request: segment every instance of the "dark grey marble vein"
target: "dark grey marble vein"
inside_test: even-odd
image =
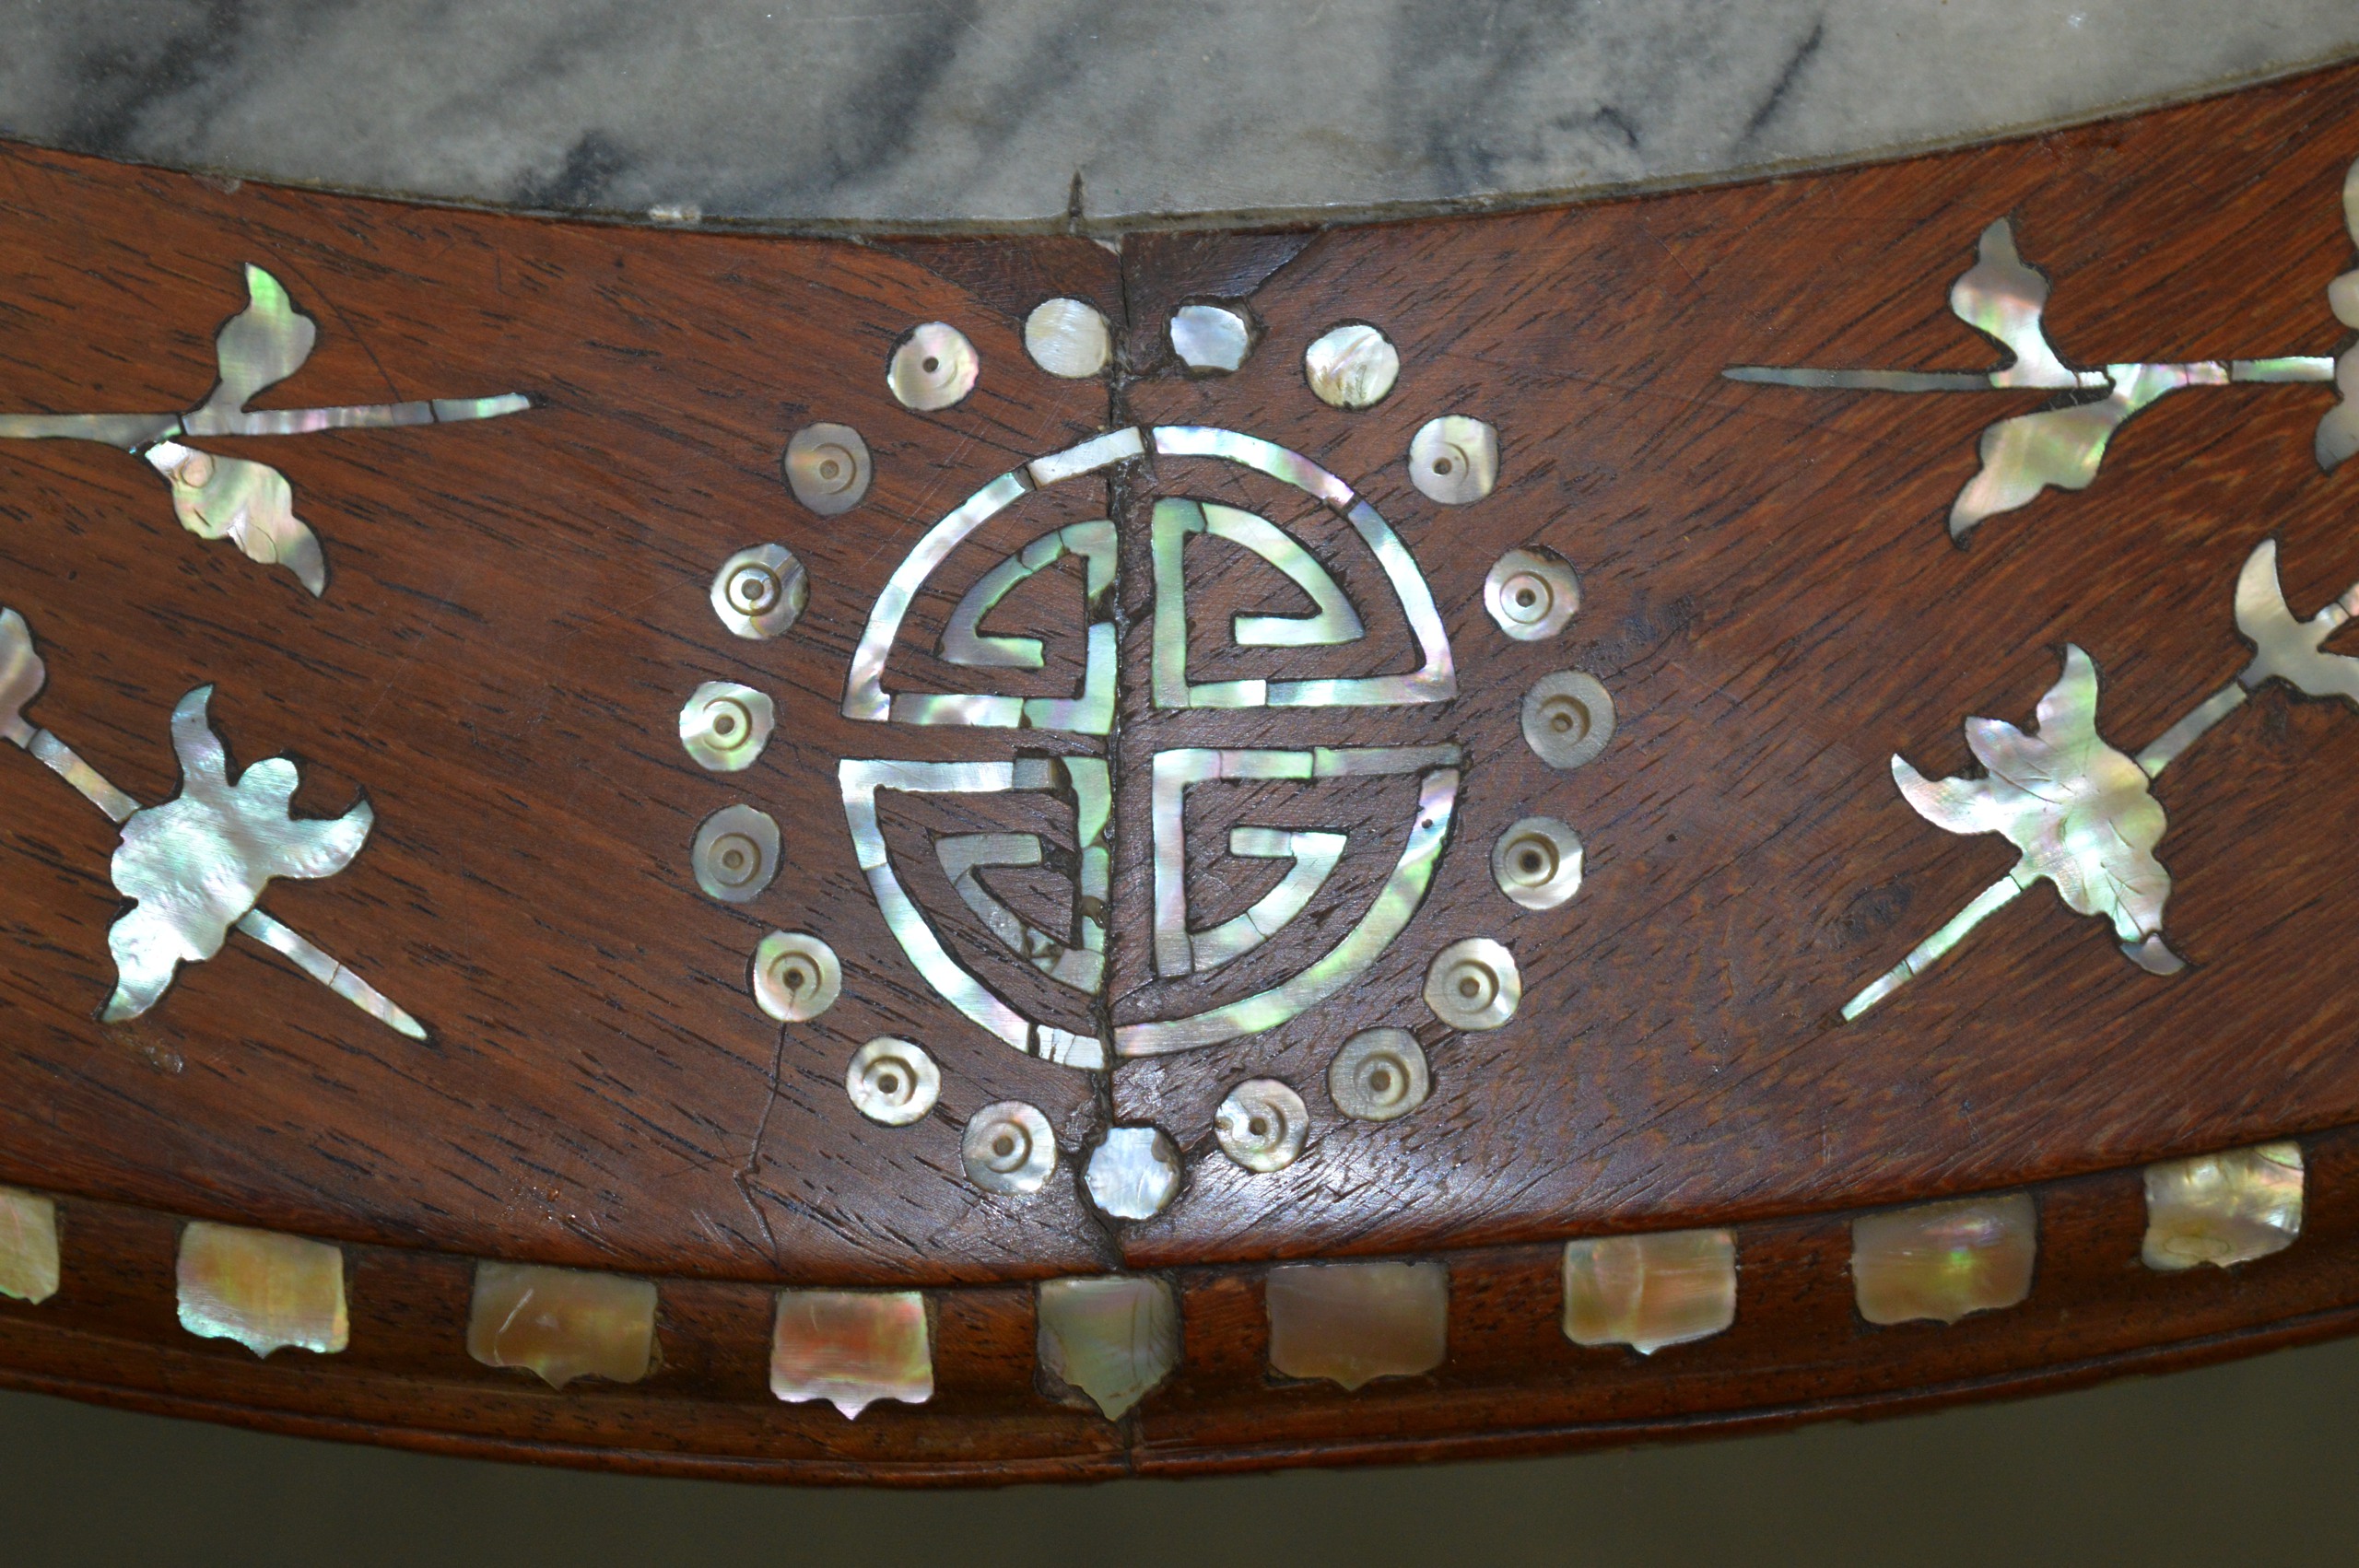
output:
[[[1099,224],[1185,216],[1366,210],[1414,204],[1523,199],[1846,158],[2077,120],[2359,52],[2359,6],[2349,0],[0,0],[0,134],[111,156],[252,176],[559,210],[644,214],[655,208],[784,225],[1044,225],[1079,212]]]

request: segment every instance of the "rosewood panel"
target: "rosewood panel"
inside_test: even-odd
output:
[[[180,791],[172,712],[198,686],[234,765],[293,758],[297,820],[373,813],[348,866],[268,883],[259,905],[424,1025],[412,1039],[242,935],[181,971],[152,1010],[107,1022],[133,838],[33,757],[0,746],[0,1181],[62,1199],[65,1288],[39,1306],[0,1300],[0,1381],[332,1434],[695,1473],[920,1480],[1089,1475],[1612,1442],[2039,1387],[2342,1331],[2359,1305],[2350,1215],[2359,1008],[2334,958],[2359,920],[2336,834],[2359,773],[2359,699],[2262,684],[2165,769],[2129,759],[2248,666],[2236,583],[2265,540],[2297,622],[2359,579],[2350,471],[2313,456],[2359,312],[2344,181],[2359,152],[2359,71],[2345,69],[2079,131],[1843,171],[1545,211],[1307,231],[874,242],[602,227],[241,186],[0,146],[0,417],[170,413],[173,439],[280,474],[326,560],[324,591],[180,518],[156,440],[0,439],[0,589],[46,662],[25,714],[146,807]],[[1853,1022],[1845,1005],[2016,863],[1999,835],[1943,832],[1893,773],[1978,780],[2052,687],[2090,660],[2096,730],[2134,778],[2074,822],[2111,907],[2150,908],[2179,973],[2127,962],[2124,931],[2036,882]],[[2041,1247],[2030,1300],[1952,1327],[1869,1328],[1850,1304],[1845,1218],[1862,1209],[2033,1187]],[[1271,1372],[1260,1279],[1279,1259],[1440,1258],[1453,1283],[1444,1365],[1352,1393]],[[548,1390],[466,1358],[471,1258],[611,1270],[660,1281],[656,1370],[643,1384]],[[346,1247],[351,1349],[264,1361],[177,1327],[171,1248],[183,1219],[265,1226]],[[1655,1357],[1572,1345],[1556,1325],[1564,1238],[1722,1224],[1739,1235],[1735,1326]],[[926,1289],[937,1393],[843,1418],[769,1395],[771,1291],[781,1284]],[[2298,1244],[2237,1270],[2156,1275],[2138,1263],[2143,1163],[2306,1137],[2309,1208]],[[1033,1282],[1121,1269],[1163,1273],[1180,1292],[1181,1365],[1120,1423],[1050,1391],[1034,1364]],[[269,411],[522,395],[530,406],[391,427],[206,434],[222,323],[267,304],[255,266],[316,326],[317,346],[244,405]],[[2169,373],[2189,381],[2122,424],[2078,477],[1951,534],[1954,499],[2000,461],[1995,424]],[[1950,309],[1978,247],[1983,277],[2019,248],[2069,382],[1919,392],[1792,384],[1791,367],[1981,375],[2005,357]],[[1327,1070],[1349,1036],[1406,1029],[1430,1064],[1430,1097],[1393,1121],[1344,1115]],[[711,600],[723,560],[763,544],[794,554],[809,597],[782,636],[734,637]],[[1493,844],[1527,816],[1561,818],[1586,851],[1579,896],[1530,911],[1496,885]],[[1484,599],[1503,554],[1539,546],[1579,575],[1580,610],[1555,638],[1510,638]],[[1474,937],[1513,953],[1521,1000],[1499,1028],[1458,1029],[1426,994],[1436,954]],[[682,704],[711,680],[769,696],[778,730],[744,771],[703,767],[678,738]],[[781,836],[775,877],[744,902],[699,890],[699,825],[733,803],[767,812]],[[940,1071],[940,1098],[903,1126],[864,1117],[845,1086],[854,1051],[879,1036],[915,1042]],[[1570,670],[1611,694],[1612,740],[1571,770],[1526,738],[1527,693]],[[780,471],[789,439],[818,422],[858,431],[874,477],[840,516],[799,503]],[[781,1024],[748,982],[771,930],[822,937],[842,967],[833,1006]],[[1453,414],[1496,429],[1496,488],[1447,506],[1412,474],[1416,432]],[[1342,323],[1379,328],[1400,368],[1371,406],[1331,406],[1304,371],[1309,345]],[[1026,349],[1027,316],[1053,296],[1103,314],[1113,358],[1098,375],[1050,376]],[[969,1120],[1012,1101],[1038,1109],[1057,1160],[1029,1190],[995,1190]],[[923,322],[963,333],[980,375],[945,407],[887,385],[894,352]],[[1176,1181],[1138,1210],[1087,1176],[1113,1128],[1159,1129],[1180,1157]],[[1249,1161],[1223,1101],[1256,1079],[1300,1096],[1299,1157]],[[1250,347],[1233,372],[1181,361],[1175,313],[1209,305],[1244,322]],[[1135,429],[1142,452],[1062,479],[1032,461]],[[945,518],[1015,473],[1000,507],[922,572]],[[1024,724],[920,722],[925,692],[1025,714]],[[879,790],[872,847],[845,783],[867,764],[920,765]],[[1320,835],[1343,844],[1300,903],[1272,915]],[[967,635],[1038,638],[1037,663],[961,653]],[[2165,914],[2130,843],[2154,811]],[[1238,777],[1158,786],[1215,753]],[[865,643],[890,710],[864,713]],[[1310,635],[1332,600],[1357,632]],[[1229,923],[1236,956],[1188,942]]]

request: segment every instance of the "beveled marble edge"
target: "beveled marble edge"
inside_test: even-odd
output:
[[[1714,0],[1501,0],[1485,9],[1421,0],[1168,6],[1148,0],[898,0],[892,9],[789,0],[619,0],[558,8],[530,0],[478,0],[461,13],[430,0],[332,8],[260,0],[230,11],[167,0],[136,18],[93,0],[0,0],[0,136],[135,162],[363,193],[606,218],[810,231],[1116,230],[1191,224],[1273,225],[1534,205],[1855,163],[2084,123],[2268,80],[2359,54],[2359,10],[2333,0],[1774,0],[1737,8]]]

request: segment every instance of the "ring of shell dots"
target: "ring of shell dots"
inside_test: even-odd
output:
[[[1703,1357],[1735,1374],[1750,1356],[1790,1362],[1795,1313],[1823,1324],[1832,1301],[1848,1293],[1852,1329],[1811,1353],[1869,1376],[1878,1361],[1872,1336],[1907,1326],[1924,1333],[1986,1315],[2112,1322],[2091,1305],[2123,1289],[2123,1268],[2152,1281],[2150,1305],[2186,1302],[2185,1338],[2219,1331],[2220,1270],[2272,1268],[2271,1302],[2290,1290],[2303,1312],[2359,1305],[2337,1251],[2351,1240],[2337,1221],[2309,1265],[2300,1264],[2306,1188],[2313,1165],[2341,1180],[2359,1172],[2359,1130],[2249,1147],[1920,1206],[1730,1227],[1614,1235],[1438,1256],[1239,1266],[920,1290],[798,1288],[672,1280],[354,1246],[0,1187],[0,1323],[120,1337],[157,1319],[123,1293],[170,1289],[182,1346],[217,1340],[264,1358],[292,1350],[367,1376],[380,1364],[464,1376],[534,1379],[571,1398],[584,1386],[695,1383],[708,1398],[827,1404],[850,1420],[880,1402],[933,1407],[901,1420],[951,1420],[980,1376],[975,1358],[1003,1363],[1005,1334],[973,1326],[1027,1313],[1036,1363],[1033,1395],[1118,1421],[1162,1389],[1198,1345],[1209,1376],[1236,1375],[1237,1302],[1258,1293],[1258,1375],[1289,1379],[1372,1399],[1389,1380],[1508,1381],[1547,1374],[1537,1329],[1577,1350]],[[717,1369],[760,1363],[768,1386],[709,1387]],[[2043,1225],[2063,1237],[2064,1256],[2041,1262]],[[1187,1331],[1198,1311],[1221,1326],[1209,1339]],[[1755,1305],[1743,1281],[1756,1272],[1766,1288]]]
[[[785,544],[757,542],[722,561],[710,590],[715,614],[734,637],[763,640],[791,634],[809,594],[804,566]],[[1427,1063],[1412,1036],[1398,1026],[1345,1041],[1330,1064],[1330,1099],[1346,1118],[1385,1121],[1414,1112],[1428,1097]],[[784,699],[734,682],[706,680],[688,695],[677,720],[685,748],[703,770],[742,776],[757,766]],[[1453,411],[1427,418],[1407,437],[1402,457],[1414,489],[1433,504],[1455,508],[1485,499],[1497,485],[1500,451],[1493,426]],[[1480,606],[1506,638],[1543,640],[1562,633],[1580,608],[1575,569],[1553,550],[1537,545],[1508,551],[1486,576]],[[705,894],[726,902],[751,902],[770,885],[781,864],[780,827],[769,814],[743,801],[724,803],[706,817],[692,848],[692,875]],[[1400,352],[1379,325],[1347,321],[1318,333],[1302,352],[1303,381],[1322,404],[1351,414],[1372,410],[1391,398],[1401,372]],[[779,461],[792,498],[813,515],[833,519],[859,507],[870,490],[874,458],[858,429],[824,418],[793,433]],[[987,370],[972,340],[951,322],[914,323],[891,348],[884,377],[895,399],[916,413],[939,414],[965,401]],[[1486,938],[1456,942],[1435,957],[1424,1000],[1454,1029],[1496,1028],[1515,1012],[1520,982],[1508,948]],[[765,1014],[790,1025],[817,1018],[837,998],[842,972],[834,949],[817,933],[772,931],[753,954],[750,994]],[[1516,823],[1492,848],[1498,890],[1525,913],[1555,907],[1579,890],[1581,839],[1566,825],[1541,816]],[[1210,1128],[1227,1157],[1251,1172],[1273,1173],[1292,1164],[1306,1137],[1305,1105],[1290,1087],[1237,1084]],[[940,1067],[921,1043],[897,1039],[865,1044],[847,1070],[847,1094],[868,1120],[897,1128],[922,1119],[939,1096]],[[980,1192],[1022,1196],[1044,1186],[1058,1161],[1054,1140],[1032,1133],[1038,1109],[1010,1101],[968,1127],[965,1172]],[[1025,351],[1039,371],[1066,380],[1103,376],[1115,367],[1114,335],[1103,313],[1083,300],[1059,297],[1040,301],[1024,319]],[[1525,726],[1532,749],[1552,766],[1569,769],[1593,758],[1613,735],[1612,700],[1593,675],[1564,671],[1535,686],[1525,705],[1552,704],[1552,731]],[[1169,348],[1189,375],[1235,372],[1261,344],[1259,325],[1240,304],[1183,305],[1167,323]],[[1087,1176],[1091,1188],[1171,1198],[1180,1185],[1142,1162],[1149,1143],[1110,1140],[1097,1151]],[[1367,1079],[1356,1076],[1372,1034],[1405,1040],[1408,1056],[1380,1056]],[[1070,476],[1053,455],[1030,464],[1032,485]],[[1171,1146],[1160,1129],[1124,1130]]]

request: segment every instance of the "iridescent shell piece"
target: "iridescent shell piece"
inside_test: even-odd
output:
[[[896,1127],[910,1125],[927,1117],[939,1098],[941,1081],[938,1066],[922,1047],[898,1037],[882,1036],[867,1041],[853,1056],[847,1070],[846,1085],[849,1097],[863,1117],[881,1125]]]
[[[921,1405],[932,1398],[934,1384],[925,1304],[921,1293],[786,1290],[778,1293],[770,1362],[770,1390],[782,1402],[828,1401],[849,1420],[856,1418],[868,1404],[883,1398]]]
[[[1183,306],[1173,314],[1168,331],[1172,347],[1184,365],[1194,371],[1229,373],[1239,369],[1252,347],[1252,332],[1250,321],[1237,310],[1219,306],[1196,304]]]
[[[1160,1212],[1178,1193],[1183,1163],[1175,1143],[1160,1129],[1150,1126],[1113,1127],[1088,1161],[1084,1180],[1092,1201],[1101,1212],[1114,1219],[1143,1220]]]
[[[2083,649],[2068,643],[2060,679],[2038,700],[2036,730],[2028,735],[2005,720],[1972,718],[1965,724],[1966,743],[1985,770],[1983,777],[1929,779],[1896,754],[1890,764],[1897,787],[1913,809],[1937,825],[1956,834],[1998,833],[2015,846],[2022,855],[2013,878],[2025,886],[2046,877],[2073,911],[2109,918],[2126,951],[2159,937],[2171,879],[2153,853],[2166,826],[2164,810],[2151,794],[2151,776],[2132,758],[2106,743],[2095,729],[2099,685],[2095,663]]]
[[[857,429],[840,424],[824,423],[803,427],[791,439],[781,462],[790,488],[800,503],[820,516],[838,516],[858,504],[867,492],[873,473],[872,457]]]
[[[1106,318],[1088,303],[1067,297],[1044,300],[1027,316],[1023,334],[1027,354],[1041,369],[1063,379],[1086,379],[1102,373],[1112,358],[1110,333]]]
[[[2334,380],[2341,400],[2322,417],[2315,437],[2315,455],[2321,468],[2330,472],[2359,451],[2359,344],[2345,347],[2334,361]],[[2330,310],[2343,326],[2359,329],[2359,269],[2341,274],[2329,287],[2328,297]],[[2346,174],[2341,198],[2346,228],[2355,242],[2359,242],[2359,161],[2354,161]]]
[[[1525,739],[1536,755],[1551,767],[1565,770],[1579,767],[1598,756],[1611,741],[1616,726],[1612,696],[1596,678],[1584,672],[1564,671],[1543,677],[1528,691],[1521,706],[1521,726]]]
[[[1922,1318],[1952,1324],[1972,1313],[2014,1306],[2029,1295],[2036,1251],[2036,1210],[2030,1194],[2015,1193],[1920,1206],[1864,1216],[1853,1222],[1851,1267],[1858,1309],[1867,1322],[1887,1326]]]
[[[275,1233],[194,1221],[182,1231],[177,1262],[178,1317],[183,1328],[198,1337],[234,1340],[263,1358],[289,1346],[326,1354],[345,1351],[349,1336],[342,1251],[336,1246]]]
[[[584,1376],[630,1384],[645,1377],[652,1363],[657,1289],[651,1281],[603,1273],[487,1260],[477,1263],[467,1332],[467,1352],[485,1366],[530,1370],[556,1389]]]
[[[1039,1292],[1038,1354],[1044,1372],[1086,1395],[1109,1421],[1121,1419],[1179,1364],[1180,1346],[1179,1312],[1172,1287],[1163,1280],[1144,1277],[1062,1279],[1042,1283]]]
[[[1354,1391],[1378,1377],[1419,1375],[1438,1367],[1446,1353],[1449,1274],[1442,1262],[1384,1262],[1286,1265],[1272,1269],[1264,1284],[1272,1368],[1283,1376],[1327,1380]]]
[[[1401,367],[1398,351],[1382,332],[1366,323],[1348,323],[1330,330],[1308,346],[1304,360],[1306,380],[1320,401],[1337,408],[1362,409],[1380,402],[1394,387]]]
[[[2300,1145],[2286,1141],[2148,1165],[2144,1172],[2147,1221],[2141,1258],[2149,1269],[2172,1272],[2208,1263],[2225,1268],[2288,1248],[2300,1234],[2303,1218],[2305,1170]]]
[[[1429,965],[1424,994],[1427,1005],[1442,1022],[1458,1030],[1481,1031],[1500,1027],[1513,1018],[1520,1000],[1520,974],[1510,951],[1489,938],[1471,938],[1453,942],[1438,953]]]
[[[1496,481],[1499,456],[1496,432],[1487,422],[1454,414],[1431,420],[1418,429],[1410,446],[1409,462],[1413,485],[1428,498],[1446,505],[1466,505],[1491,494]]]
[[[1357,1120],[1385,1122],[1408,1115],[1425,1103],[1431,1088],[1428,1062],[1420,1043],[1406,1029],[1377,1028],[1359,1032],[1347,1040],[1331,1062],[1327,1078],[1332,1100],[1344,1116]]]
[[[1308,1131],[1308,1109],[1301,1098],[1288,1084],[1275,1079],[1253,1079],[1235,1085],[1215,1111],[1215,1136],[1223,1153],[1247,1170],[1266,1174],[1285,1168],[1300,1156]]]
[[[110,871],[116,889],[135,905],[109,931],[120,981],[102,1015],[110,1022],[139,1016],[161,999],[181,964],[203,962],[220,953],[230,929],[249,914],[271,879],[323,879],[343,871],[359,852],[373,825],[373,810],[365,799],[334,819],[295,818],[289,802],[300,781],[296,763],[279,756],[254,763],[231,781],[227,749],[207,720],[210,685],[187,692],[173,710],[170,727],[182,778],[181,792],[169,802],[135,811],[124,824]]]
[[[52,1199],[12,1188],[0,1188],[0,1293],[36,1305],[54,1294],[60,1285],[61,1270],[55,1208]]]
[[[317,338],[317,324],[299,310],[275,276],[251,263],[243,269],[250,304],[220,328],[216,339],[217,379],[207,400],[186,414],[0,415],[0,439],[89,439],[138,454],[170,484],[174,511],[186,530],[203,539],[229,539],[252,561],[288,568],[314,597],[326,590],[326,565],[319,541],[294,513],[292,489],[280,472],[247,459],[220,456],[183,445],[173,437],[290,436],[341,429],[398,427],[499,417],[530,409],[533,400],[520,392],[475,399],[431,399],[387,404],[252,410],[245,405],[252,397],[294,375],[307,362]]]
[[[683,746],[693,760],[709,771],[726,773],[743,771],[759,758],[775,728],[776,709],[771,697],[739,683],[708,681],[698,685],[683,708],[677,725]]]
[[[834,1004],[841,990],[841,964],[831,946],[811,933],[772,931],[757,945],[752,966],[751,991],[764,1013],[780,1022],[805,1022],[819,1016]]]
[[[1735,1316],[1737,1281],[1735,1245],[1731,1231],[1714,1229],[1577,1240],[1567,1244],[1563,1260],[1564,1330],[1568,1340],[1585,1346],[1625,1344],[1649,1356],[1664,1347],[1714,1336],[1729,1328]]]
[[[1580,595],[1576,573],[1556,551],[1536,546],[1511,550],[1503,555],[1485,578],[1484,594],[1485,609],[1500,630],[1513,640],[1542,641],[1558,635],[1580,608]]]
[[[1050,1123],[1039,1109],[1026,1103],[1008,1101],[986,1106],[969,1119],[961,1141],[962,1164],[969,1179],[985,1191],[1011,1194],[1030,1194],[1044,1186],[1056,1166],[1057,1146]]]
[[[980,371],[980,358],[971,342],[955,327],[938,322],[921,324],[897,347],[888,363],[887,383],[895,398],[906,407],[923,412],[941,411],[960,403],[973,390]]]
[[[708,597],[717,617],[734,636],[753,641],[779,638],[792,627],[807,603],[809,587],[806,570],[793,554],[781,545],[771,544],[746,547],[728,557],[716,574]]]
[[[775,819],[749,804],[737,803],[715,811],[701,823],[691,847],[691,866],[699,888],[710,896],[727,903],[748,902],[765,891],[777,873],[782,846]]]
[[[1491,861],[1494,879],[1502,893],[1521,908],[1538,911],[1558,907],[1579,893],[1585,851],[1578,835],[1564,823],[1549,817],[1526,817],[1516,822],[1495,842]]]

